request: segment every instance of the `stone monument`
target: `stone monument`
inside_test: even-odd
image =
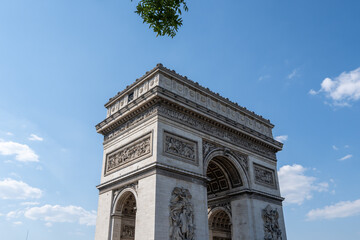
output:
[[[97,187],[99,191],[98,214],[97,218],[95,240],[235,240],[286,240],[286,234],[280,193],[276,165],[276,152],[282,150],[282,144],[274,140],[270,121],[176,73],[159,64],[106,103],[107,118],[96,126],[96,131],[104,136],[104,147],[101,183]]]

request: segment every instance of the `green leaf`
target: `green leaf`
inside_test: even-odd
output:
[[[181,14],[182,16],[181,8],[188,12],[188,8],[185,1],[186,0],[140,0],[137,5],[135,13],[139,15],[143,19],[143,23],[149,24],[149,28],[152,28],[155,33],[159,36],[166,36],[175,37],[178,30],[182,25],[182,21]]]

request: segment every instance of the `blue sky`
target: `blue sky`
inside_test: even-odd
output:
[[[269,119],[275,124],[274,135],[285,144],[282,152],[278,153],[278,166],[282,195],[287,198],[284,207],[288,239],[360,239],[360,173],[359,127],[360,117],[360,5],[360,1],[306,0],[298,1],[270,0],[196,1],[188,0],[189,11],[184,16],[184,24],[175,38],[157,37],[134,12],[136,2],[113,0],[66,0],[58,1],[36,0],[1,1],[0,10],[0,225],[1,239],[12,240],[25,239],[29,230],[29,240],[62,239],[93,239],[98,196],[96,186],[100,180],[102,153],[102,137],[96,133],[94,126],[105,118],[106,112],[103,103],[160,62],[195,81]]]

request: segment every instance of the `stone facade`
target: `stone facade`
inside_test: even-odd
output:
[[[103,168],[99,188],[99,204],[95,240],[118,240],[123,239],[152,240],[167,239],[171,240],[246,239],[286,239],[286,234],[282,208],[283,199],[280,194],[276,169],[276,153],[282,149],[282,144],[273,139],[272,132],[273,124],[268,120],[232,102],[159,64],[106,103],[107,118],[96,126],[96,131],[104,136]]]

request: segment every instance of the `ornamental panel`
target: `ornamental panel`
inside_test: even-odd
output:
[[[144,158],[148,157],[152,155],[152,135],[153,134],[149,133],[137,139],[132,142],[127,144],[108,154],[106,158],[105,175],[113,172],[119,169],[123,166],[136,160],[140,160]]]
[[[255,183],[267,186],[268,187],[276,188],[275,179],[275,175],[274,170],[270,169],[260,165],[254,163],[253,165],[254,167]]]
[[[168,155],[177,159],[195,164],[198,164],[198,151],[197,142],[191,140],[168,132],[164,132],[164,142],[163,151],[164,155]]]

